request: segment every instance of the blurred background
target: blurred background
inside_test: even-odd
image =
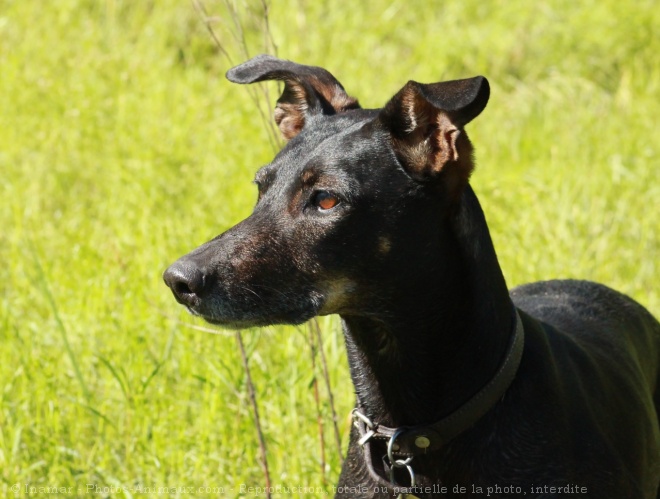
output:
[[[177,488],[194,487],[199,495],[254,496],[239,487],[266,485],[246,370],[234,333],[213,329],[185,314],[160,278],[169,263],[249,215],[257,197],[252,174],[272,157],[278,146],[267,120],[278,94],[276,83],[252,88],[230,84],[223,76],[229,67],[262,52],[329,69],[365,107],[380,107],[410,79],[428,83],[483,74],[493,87],[487,110],[468,127],[476,148],[477,168],[472,181],[484,207],[508,285],[556,277],[586,278],[602,282],[631,295],[660,317],[659,139],[657,120],[660,113],[660,4],[653,0],[428,1],[412,0],[341,2],[301,0],[256,1],[210,0],[64,0],[53,2],[0,0],[0,485],[0,492],[9,497],[27,495],[23,485],[73,487],[67,494],[130,497],[146,487],[170,487],[169,496],[187,495]],[[323,487],[330,495],[341,465],[332,416],[345,447],[353,396],[337,317],[320,317],[321,343],[313,325],[243,331],[242,335],[259,411],[272,486]],[[311,498],[303,492],[280,495]]]

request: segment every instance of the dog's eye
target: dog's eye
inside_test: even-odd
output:
[[[319,191],[314,194],[313,200],[313,204],[322,210],[328,210],[334,207],[339,204],[339,200],[337,196],[327,191]]]

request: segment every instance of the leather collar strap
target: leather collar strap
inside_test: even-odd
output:
[[[514,378],[520,364],[524,343],[524,331],[521,319],[515,307],[513,307],[515,324],[506,355],[498,371],[488,383],[459,409],[434,424],[409,427],[389,428],[370,421],[362,412],[358,401],[358,408],[354,413],[354,418],[365,453],[367,465],[371,469],[372,458],[369,447],[369,441],[375,438],[389,441],[395,433],[399,433],[393,445],[393,454],[397,456],[413,456],[422,455],[438,449],[472,426],[490,410],[504,395]]]

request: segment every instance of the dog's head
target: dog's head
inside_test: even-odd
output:
[[[163,276],[178,301],[210,322],[234,328],[281,323],[297,324],[322,314],[376,314],[403,281],[427,275],[442,276],[443,264],[437,253],[449,250],[445,220],[458,200],[473,169],[472,148],[463,127],[483,110],[489,98],[488,81],[482,77],[432,84],[410,81],[380,110],[363,110],[328,71],[262,55],[230,70],[226,77],[237,84],[279,79],[285,86],[273,116],[288,143],[270,164],[260,169],[254,178],[260,192],[253,214],[237,225],[173,263]]]

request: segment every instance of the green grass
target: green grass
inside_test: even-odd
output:
[[[186,1],[65,0],[54,2],[0,0],[0,398],[0,493],[13,498],[13,484],[73,487],[72,494],[84,494],[89,484],[105,487],[235,487],[226,497],[237,496],[240,484],[263,486],[258,447],[239,350],[232,335],[210,335],[185,324],[204,325],[181,312],[159,277],[168,263],[247,216],[256,198],[251,175],[274,154],[264,125],[246,88],[228,83],[222,76],[229,65],[215,46],[193,5]],[[329,68],[365,107],[379,107],[409,79],[428,82],[485,74],[493,85],[489,107],[468,129],[477,149],[478,170],[472,180],[484,206],[509,285],[553,277],[578,277],[600,281],[626,292],[660,315],[660,185],[656,173],[660,165],[657,118],[660,114],[660,8],[655,1],[621,2],[616,0],[521,2],[446,1],[433,8],[421,0],[376,1],[339,8],[335,2],[274,1],[270,11],[272,35],[280,56]],[[307,328],[253,330],[244,333],[266,440],[273,485],[318,486],[335,483],[339,469],[325,390],[321,388],[328,463],[322,474]],[[323,318],[324,344],[344,437],[353,398],[337,318]],[[224,1],[205,3],[219,36],[235,62],[242,61]],[[250,53],[259,53],[264,41],[258,1],[238,11]]]

